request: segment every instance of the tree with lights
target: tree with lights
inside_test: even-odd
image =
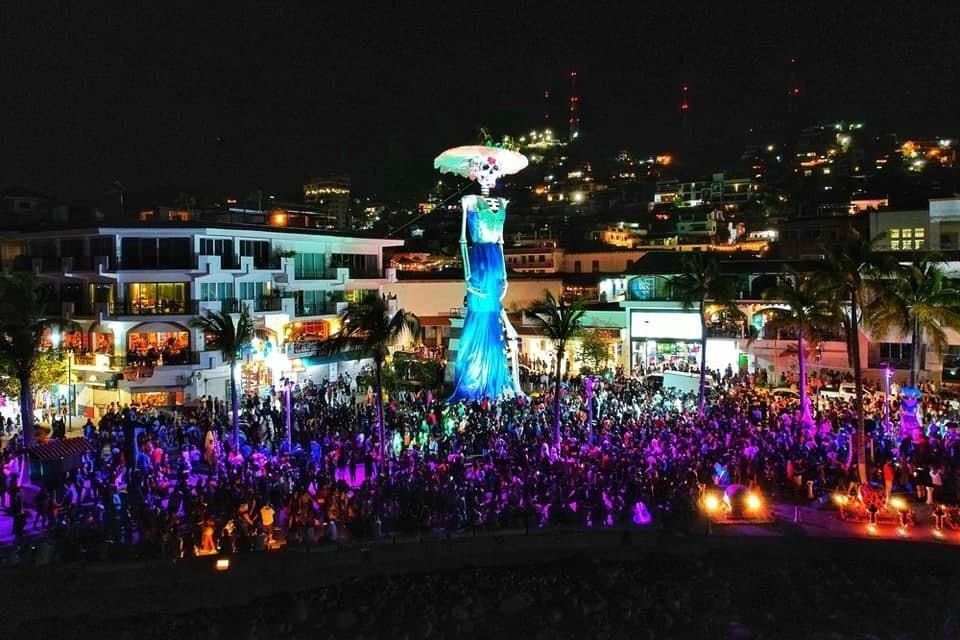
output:
[[[702,414],[705,408],[707,331],[707,302],[709,301],[721,308],[723,314],[739,322],[745,317],[735,304],[736,288],[734,280],[730,277],[721,275],[718,260],[713,256],[706,256],[701,252],[692,252],[681,255],[682,273],[669,279],[673,298],[681,302],[685,310],[697,308],[701,325],[700,352],[700,375],[698,399],[698,411]]]
[[[202,330],[207,348],[220,351],[223,361],[229,368],[231,394],[233,445],[238,450],[240,445],[239,434],[239,395],[235,369],[243,351],[260,332],[255,327],[248,306],[244,305],[235,322],[231,314],[226,312],[206,311],[204,315],[195,318],[190,322],[191,327]]]
[[[556,368],[554,386],[553,411],[553,443],[559,447],[561,436],[560,395],[563,361],[567,344],[573,338],[581,333],[585,311],[581,302],[566,303],[562,298],[558,299],[549,291],[545,291],[544,298],[532,304],[528,310],[537,324],[554,344],[556,352]]]
[[[55,299],[54,287],[49,282],[41,281],[30,272],[15,272],[0,278],[0,367],[16,380],[18,387],[24,446],[30,446],[34,441],[34,422],[33,391],[35,387],[35,374],[45,361],[43,341],[46,333],[68,325],[63,319],[48,312]]]
[[[842,311],[839,300],[836,295],[835,284],[828,279],[812,274],[804,274],[790,270],[784,280],[764,292],[764,298],[784,305],[767,308],[763,311],[769,316],[765,327],[773,331],[789,331],[795,336],[798,362],[800,402],[804,422],[809,424],[813,421],[808,400],[806,368],[806,342],[834,334],[842,325]]]
[[[419,333],[419,321],[415,315],[401,309],[391,313],[386,297],[376,293],[370,293],[358,302],[349,304],[342,316],[342,329],[320,344],[319,351],[327,355],[353,353],[361,357],[371,357],[374,362],[374,393],[381,465],[385,459],[385,448],[383,402],[383,368],[390,347],[397,344],[407,335],[415,339]]]
[[[858,440],[857,446],[858,474],[861,482],[867,482],[869,477],[867,466],[865,420],[863,408],[863,386],[859,334],[859,329],[864,320],[864,311],[868,295],[876,289],[878,279],[890,273],[894,268],[895,264],[889,255],[874,250],[873,243],[865,240],[854,231],[845,240],[823,248],[826,260],[817,271],[836,285],[849,304],[849,316],[843,315],[855,386],[855,405]]]
[[[946,350],[948,343],[947,330],[960,331],[960,288],[955,280],[948,278],[942,265],[930,256],[923,256],[908,264],[898,266],[891,277],[877,280],[876,294],[866,307],[866,316],[876,335],[911,334],[912,354],[909,383],[912,388],[917,384],[919,373],[923,367],[923,352],[928,344],[934,353],[940,355]]]

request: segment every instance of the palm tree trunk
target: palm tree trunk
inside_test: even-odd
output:
[[[921,352],[922,344],[920,338],[919,321],[915,316],[913,320],[912,337],[912,352],[910,376],[910,387],[915,389],[921,366]]]
[[[239,408],[239,397],[237,383],[235,373],[235,362],[229,362],[230,370],[231,398],[232,415],[233,443],[235,450],[239,452],[240,448],[239,429],[240,417]]]
[[[561,377],[562,366],[564,345],[561,343],[557,348],[557,362],[553,404],[553,441],[555,445],[559,449],[561,437],[560,416],[560,399]]]
[[[385,457],[385,448],[384,425],[382,390],[382,362],[380,358],[375,358],[375,404],[379,444],[380,463],[379,466],[382,471],[385,467],[386,462]]]
[[[33,417],[33,400],[30,373],[18,375],[18,379],[20,386],[20,406],[22,430],[24,446],[28,447],[32,445],[34,440]]]
[[[698,400],[698,413],[703,416],[705,404],[706,368],[707,329],[707,325],[704,313],[704,301],[701,301],[700,317],[701,327],[701,346],[700,369],[699,391]]]
[[[798,385],[799,389],[802,414],[802,421],[806,424],[812,423],[812,418],[808,403],[807,392],[806,367],[803,330],[798,327],[797,332],[798,365],[799,371],[799,381]]]
[[[848,339],[851,349],[851,356],[855,387],[855,408],[857,419],[857,466],[860,483],[866,483],[869,479],[866,454],[866,445],[865,422],[863,407],[863,395],[862,372],[860,357],[859,332],[859,316],[857,291],[852,291],[850,299],[851,311],[850,329]]]
[[[20,387],[20,405],[22,430],[24,450],[20,466],[20,473],[17,481],[20,486],[24,486],[29,478],[29,456],[26,449],[34,444],[33,399],[30,372],[18,376]]]

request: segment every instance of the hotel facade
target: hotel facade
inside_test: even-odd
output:
[[[229,398],[229,372],[219,351],[208,349],[209,339],[191,325],[190,320],[210,310],[237,313],[246,306],[262,335],[243,354],[237,371],[243,391],[261,393],[285,378],[322,380],[346,371],[356,374],[363,362],[319,355],[316,344],[339,329],[339,313],[368,292],[379,292],[384,282],[383,248],[403,245],[402,240],[375,239],[297,229],[280,229],[255,226],[182,223],[145,226],[106,226],[4,233],[5,268],[30,271],[53,285],[54,294],[48,313],[73,321],[68,331],[47,338],[58,343],[69,362],[72,380],[59,391],[62,397],[69,397],[77,414],[95,418],[113,403],[175,407],[194,403],[203,396]]]

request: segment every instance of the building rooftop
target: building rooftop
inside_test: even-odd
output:
[[[131,230],[160,229],[176,229],[187,230],[218,229],[242,231],[272,232],[279,233],[381,240],[402,246],[403,238],[384,238],[361,232],[323,229],[304,227],[285,227],[260,224],[248,224],[236,222],[196,221],[170,221],[161,220],[147,222],[131,221],[81,225],[68,223],[45,223],[35,222],[8,226],[1,232],[8,234],[12,233],[28,235],[39,234],[60,234],[67,232],[96,234],[106,229],[127,229]]]

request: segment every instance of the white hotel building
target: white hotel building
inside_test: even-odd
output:
[[[49,312],[72,319],[80,329],[63,336],[62,343],[69,351],[77,413],[94,417],[112,402],[173,406],[187,405],[204,395],[228,399],[228,371],[218,351],[207,350],[203,333],[190,327],[190,319],[208,310],[237,312],[244,304],[249,307],[255,322],[270,338],[255,341],[239,369],[244,390],[264,390],[284,377],[321,380],[345,370],[356,371],[361,363],[318,356],[315,344],[338,329],[338,312],[369,291],[379,291],[384,283],[383,248],[402,245],[402,240],[375,239],[300,229],[225,224],[209,225],[193,222],[171,224],[112,226],[4,233],[4,256],[16,269],[30,270],[53,283],[57,295]]]

